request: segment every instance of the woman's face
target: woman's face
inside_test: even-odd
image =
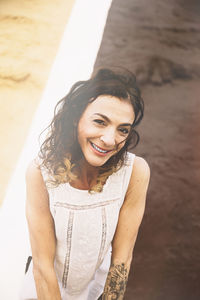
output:
[[[131,128],[131,124],[133,123],[135,117],[133,108],[131,104],[128,100],[120,100],[119,98],[106,95],[101,95],[95,100],[87,106],[80,119],[78,125],[78,141],[85,159],[91,166],[101,166],[112,156],[116,153],[124,146],[126,138],[127,138]]]

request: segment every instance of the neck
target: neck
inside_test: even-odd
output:
[[[78,178],[85,187],[90,187],[91,183],[95,180],[98,174],[98,168],[90,165],[83,159],[82,159],[78,162],[77,167],[75,170],[78,177]]]

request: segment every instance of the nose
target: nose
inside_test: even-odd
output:
[[[104,145],[108,147],[112,147],[116,145],[116,139],[115,130],[111,130],[113,129],[109,130],[105,130],[103,134],[101,135],[100,139],[104,144]]]

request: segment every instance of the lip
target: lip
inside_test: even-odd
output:
[[[108,155],[112,150],[113,152],[113,149],[111,150],[104,149],[98,146],[94,143],[92,143],[90,140],[90,143],[92,150],[96,153],[101,156],[105,156]],[[100,149],[104,151],[108,151],[109,152],[103,153],[102,153],[95,149],[92,145],[93,144],[98,147]]]

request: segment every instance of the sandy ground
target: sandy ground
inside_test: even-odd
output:
[[[145,157],[151,167],[151,180],[147,200],[147,207],[136,245],[125,299],[150,300],[200,300],[200,287],[199,283],[200,273],[200,207],[199,203],[200,187],[200,117],[200,107],[199,103],[200,87],[199,83],[200,71],[200,3],[196,0],[186,1],[182,0],[172,1],[145,0],[126,1],[114,0],[109,14],[105,31],[95,67],[106,65],[119,65],[127,67],[136,73],[141,87],[145,104],[145,118],[139,129],[141,137],[141,142],[135,150],[136,154]]]
[[[39,102],[53,62],[66,24],[74,1],[72,0],[56,0],[52,1],[42,0],[22,0],[18,1],[14,0],[0,0],[0,29],[1,33],[0,38],[0,132],[1,139],[0,158],[0,205],[5,194],[7,184],[15,166],[26,137],[35,111]]]

